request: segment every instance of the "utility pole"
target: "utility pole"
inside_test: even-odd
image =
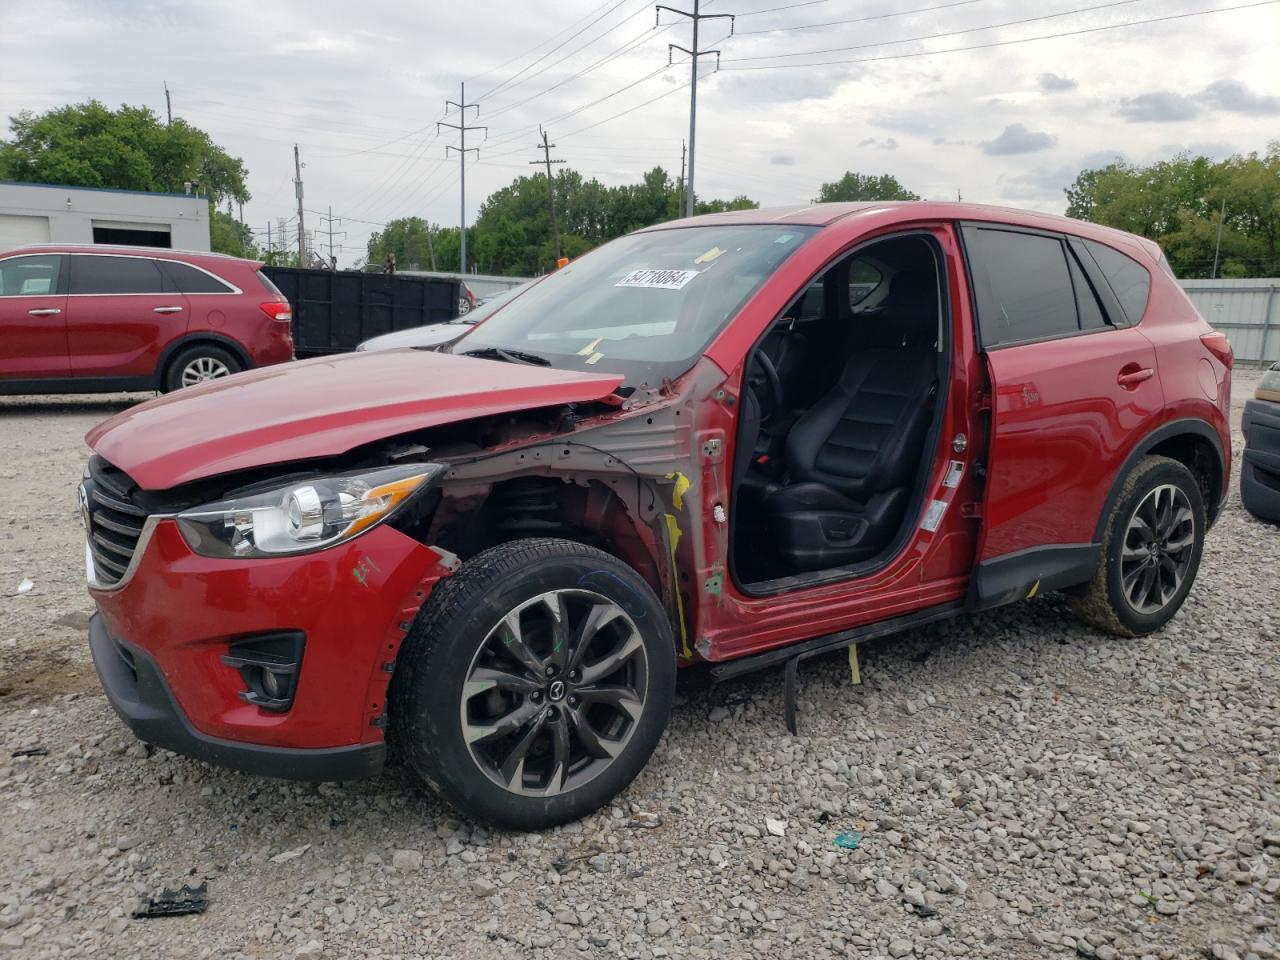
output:
[[[457,107],[461,124],[437,123],[437,129],[443,126],[458,130],[460,137],[460,146],[446,145],[446,158],[450,149],[459,151],[461,165],[460,210],[460,251],[461,273],[467,273],[466,246],[465,168],[466,153],[471,149],[478,154],[480,149],[466,147],[466,131],[471,130],[484,130],[487,139],[487,126],[467,126],[465,116],[465,110],[475,107],[478,118],[479,104],[467,104],[465,100],[465,84],[460,82],[460,102],[446,101],[446,107]]]
[[[321,218],[322,222],[327,222],[328,243],[330,268],[336,271],[336,260],[334,254],[334,240],[335,232],[333,228],[335,222],[341,222],[341,218],[333,218],[331,204],[328,208],[328,217]],[[346,231],[339,231],[337,234],[345,239]]]
[[[1220,211],[1220,217],[1215,248],[1215,255],[1210,279],[1216,279],[1216,272],[1218,268],[1221,242],[1225,217],[1225,196]]]
[[[303,194],[303,182],[301,178],[301,165],[298,145],[294,144],[295,168],[295,190],[297,202],[298,215],[297,241],[298,245],[298,264],[301,269],[307,266],[305,249],[306,245],[306,237],[304,223]]]
[[[551,164],[561,164],[567,162],[561,159],[552,160],[549,155],[549,151],[557,145],[548,143],[548,133],[539,126],[542,142],[536,146],[544,152],[544,159],[529,161],[530,164],[545,163],[548,182],[550,209],[550,215],[554,239],[555,258],[557,262],[561,259],[561,247],[555,203],[555,187],[551,169]]]
[[[164,81],[164,90],[166,102],[167,120],[168,125],[172,125],[172,113],[170,91],[167,85],[167,81]]]
[[[271,223],[268,219],[267,226],[267,255],[266,260],[271,261],[271,256],[274,252],[272,234]]]
[[[678,216],[683,209],[684,185],[687,143],[682,138],[682,152],[677,192],[677,200],[678,202],[677,211]]]
[[[691,57],[691,82],[690,127],[688,147],[688,169],[685,187],[685,198],[686,216],[692,216],[694,211],[694,179],[695,163],[697,86],[699,57],[715,53],[719,65],[720,50],[700,50],[698,46],[699,25],[702,20],[717,19],[730,19],[730,36],[732,36],[735,18],[734,14],[716,14],[708,15],[700,13],[700,0],[693,0],[693,12],[685,11],[661,4],[656,6],[655,27],[660,19],[660,11],[665,10],[690,19],[692,23],[692,49],[669,43],[669,64],[672,50],[681,50]]]
[[[243,218],[243,203],[237,200],[238,212],[238,216],[240,245],[240,251],[242,258],[245,254],[245,246],[244,242],[245,228],[245,224]]]
[[[437,271],[437,264],[432,237],[432,227],[429,219],[424,218],[426,236],[432,272]]]

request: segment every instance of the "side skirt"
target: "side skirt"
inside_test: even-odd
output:
[[[984,610],[1031,597],[1042,591],[1056,590],[1087,583],[1096,574],[1101,554],[1101,544],[1064,544],[1035,547],[980,562],[971,581],[968,605],[969,610]]]
[[[754,655],[722,663],[711,668],[710,675],[713,683],[718,683],[785,662],[785,719],[787,728],[792,735],[798,734],[796,721],[798,669],[800,661],[855,645],[864,642],[949,618],[966,610],[964,602],[956,601],[928,608],[911,614],[818,637]]]

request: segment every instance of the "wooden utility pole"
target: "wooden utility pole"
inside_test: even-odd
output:
[[[545,163],[548,183],[550,214],[554,240],[555,257],[557,262],[561,259],[561,246],[555,202],[555,185],[551,170],[551,165],[565,163],[562,159],[551,159],[548,152],[557,145],[548,143],[548,134],[539,124],[539,129],[541,136],[541,143],[537,145],[537,149],[542,149],[544,156],[542,160],[529,161],[530,164],[536,164]]]
[[[167,81],[164,81],[164,90],[166,102],[167,122],[170,126],[172,122],[172,113],[170,91],[167,85]]]
[[[685,174],[686,152],[687,146],[686,141],[682,140],[682,152],[680,170],[680,176],[678,181],[677,198],[678,203],[677,208],[677,217],[683,212],[683,203]]]
[[[303,183],[301,177],[301,165],[298,145],[294,144],[295,170],[295,190],[297,202],[298,229],[297,227],[298,263],[299,268],[307,266],[305,250],[305,236],[303,198]]]

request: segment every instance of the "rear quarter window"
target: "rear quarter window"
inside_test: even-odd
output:
[[[234,292],[233,288],[218,278],[204,271],[187,264],[174,261],[158,261],[160,269],[166,279],[166,290],[187,294],[228,293]]]
[[[1149,271],[1133,258],[1097,241],[1085,240],[1084,244],[1102,272],[1131,324],[1137,324],[1144,315],[1149,296],[1151,283]]]

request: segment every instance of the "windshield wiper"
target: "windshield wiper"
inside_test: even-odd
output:
[[[527,352],[499,347],[486,347],[464,351],[463,355],[481,358],[496,359],[512,363],[518,363],[541,366],[551,366],[551,361],[544,357]]]

